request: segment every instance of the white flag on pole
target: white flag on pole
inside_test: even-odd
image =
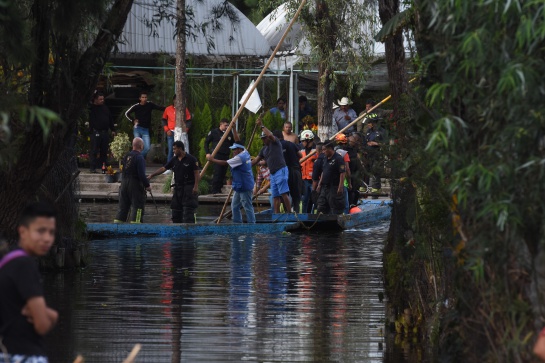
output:
[[[252,93],[248,101],[244,107],[253,113],[257,113],[262,106],[261,102],[260,97],[256,88]],[[253,79],[252,81],[248,88],[244,94],[238,104],[242,104],[245,99],[247,96],[250,90],[253,86],[255,82]]]

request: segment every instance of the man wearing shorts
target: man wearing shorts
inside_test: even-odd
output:
[[[280,213],[280,204],[283,203],[286,212],[291,212],[291,204],[289,199],[288,170],[283,154],[283,148],[280,140],[273,135],[272,132],[265,127],[260,119],[257,119],[256,124],[261,127],[262,132],[261,136],[264,146],[257,157],[253,160],[252,165],[253,166],[263,159],[265,159],[270,169],[270,186],[273,199],[273,209],[274,213]]]

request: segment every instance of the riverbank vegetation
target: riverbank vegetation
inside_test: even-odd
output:
[[[455,2],[444,0],[418,0],[402,13],[389,18],[387,39],[404,27],[412,30],[418,54],[413,67],[421,80],[404,97],[398,97],[396,126],[398,142],[392,149],[395,207],[390,236],[385,252],[385,271],[389,293],[397,318],[409,307],[414,315],[423,314],[426,322],[423,335],[431,341],[433,360],[475,362],[522,362],[531,360],[531,348],[538,328],[544,324],[541,261],[542,257],[544,209],[545,104],[542,77],[545,67],[545,4],[541,1],[489,1]],[[392,81],[393,88],[403,86],[397,78]],[[380,0],[391,5],[396,1]]]

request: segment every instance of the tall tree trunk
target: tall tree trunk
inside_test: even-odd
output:
[[[330,75],[332,70],[328,69],[327,65],[323,63],[319,65],[319,73],[317,105],[318,136],[323,142],[333,134],[332,129],[333,109],[332,111],[333,97],[333,93],[330,89],[331,85],[331,80]]]
[[[180,141],[184,142],[187,152],[189,152],[189,145],[186,130],[186,118],[185,114],[186,104],[186,42],[186,0],[177,0],[177,11],[176,32],[177,36],[176,45],[176,92],[177,96],[175,101],[176,115],[176,127],[181,128],[182,133],[178,139],[178,134],[176,134],[176,141]],[[167,151],[172,153],[172,150]]]
[[[79,59],[68,59],[73,52],[69,49],[55,49],[57,58],[66,68],[56,72],[58,79],[52,80],[49,74],[50,37],[55,36],[51,27],[50,0],[36,0],[32,8],[32,15],[35,26],[32,31],[32,39],[35,49],[36,58],[32,64],[31,73],[32,77],[29,95],[30,106],[40,106],[48,108],[59,114],[64,123],[51,127],[50,135],[45,142],[42,130],[36,119],[26,128],[22,140],[13,148],[18,160],[5,170],[0,171],[0,232],[13,240],[17,239],[16,228],[19,215],[25,204],[36,198],[38,189],[59,159],[64,150],[71,145],[78,119],[90,99],[101,72],[117,39],[121,33],[134,0],[117,0],[113,5],[94,42]],[[58,210],[58,225],[71,220],[67,216],[71,209]],[[67,180],[66,176],[59,177],[61,185],[63,180]],[[65,238],[72,238],[75,236],[61,236]],[[51,199],[58,197],[51,194]],[[71,202],[75,203],[73,195]]]
[[[407,93],[408,85],[407,75],[405,67],[405,51],[403,43],[403,35],[400,29],[395,34],[388,36],[385,40],[385,51],[390,89],[392,96],[393,109],[392,120],[396,122],[397,145],[400,150],[408,146],[404,144],[406,140],[406,134],[409,115],[408,105],[402,101],[402,96]],[[388,242],[385,251],[387,252],[391,251],[395,242],[407,237],[405,235],[409,228],[405,212],[414,197],[414,188],[410,185],[401,185],[396,181],[400,178],[399,171],[394,169],[392,172],[392,179],[391,179],[393,206]],[[399,12],[399,0],[379,0],[379,14],[383,26]],[[391,157],[397,158],[396,154]]]

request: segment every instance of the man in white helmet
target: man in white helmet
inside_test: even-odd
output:
[[[318,156],[315,152],[314,154],[302,163],[301,162],[303,185],[303,192],[302,213],[312,213],[312,203],[310,203],[312,190],[312,179],[313,169],[314,163]],[[316,148],[314,141],[315,136],[311,130],[303,130],[300,136],[301,142],[303,147],[301,151],[303,159],[305,157],[315,150]]]

